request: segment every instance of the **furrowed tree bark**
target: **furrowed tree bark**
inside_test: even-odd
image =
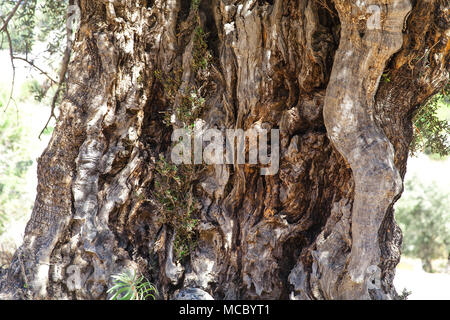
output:
[[[130,1],[81,0],[81,27],[74,42],[65,95],[52,139],[39,160],[37,197],[22,245],[1,281],[0,298],[69,299],[105,299],[112,275],[129,268],[139,271],[158,287],[163,299],[172,299],[183,288],[199,288],[220,299],[397,299],[392,282],[400,256],[401,232],[394,219],[393,203],[400,197],[412,133],[412,117],[418,108],[449,81],[449,6],[446,0],[312,1],[203,0],[198,6],[187,0]],[[204,100],[200,115],[205,128],[228,129],[274,128],[280,130],[280,171],[274,176],[261,176],[259,165],[201,165],[191,185],[196,202],[197,234],[196,245],[185,259],[176,259],[177,229],[164,218],[155,195],[159,154],[169,158],[172,146],[171,133],[179,124],[165,125],[165,116],[181,108],[186,95],[193,92]],[[80,284],[71,283],[74,269],[83,277]],[[370,286],[379,275],[381,283]]]

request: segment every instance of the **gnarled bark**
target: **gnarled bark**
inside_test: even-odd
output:
[[[198,9],[187,0],[121,1],[81,0],[82,23],[75,42],[68,76],[67,91],[51,142],[39,160],[37,199],[21,247],[2,282],[1,296],[11,298],[51,298],[106,299],[111,274],[130,268],[138,270],[159,287],[163,298],[175,298],[179,289],[192,287],[204,290],[216,299],[382,299],[397,298],[391,281],[400,256],[401,233],[394,219],[392,205],[400,195],[412,133],[411,116],[417,108],[449,80],[449,7],[445,0],[421,1],[396,0],[378,1],[289,1],[223,0],[201,1]],[[159,154],[169,157],[171,150],[170,134],[177,124],[167,127],[163,115],[182,106],[184,95],[194,89],[205,101],[200,116],[206,128],[281,129],[280,171],[274,176],[261,176],[258,165],[202,165],[192,184],[192,194],[197,200],[197,244],[188,257],[177,261],[174,252],[178,231],[164,219],[154,192]],[[367,28],[373,13],[368,7],[376,5],[380,10],[380,27]],[[379,268],[381,283],[377,289],[370,285],[372,265]],[[73,270],[78,270],[82,277],[80,286],[70,282]],[[388,73],[391,81],[380,81],[382,73]],[[199,35],[207,46],[207,53],[199,42]]]

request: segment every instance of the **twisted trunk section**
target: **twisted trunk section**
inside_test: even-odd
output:
[[[341,42],[335,56],[335,61],[327,89],[324,108],[324,120],[330,140],[351,167],[355,184],[355,191],[351,221],[352,245],[347,267],[348,276],[342,285],[349,288],[339,290],[345,294],[335,298],[369,298],[367,286],[371,266],[377,267],[380,263],[381,255],[378,239],[381,225],[389,208],[401,192],[402,182],[400,175],[394,164],[394,148],[380,127],[376,124],[373,113],[376,90],[386,65],[391,56],[401,48],[403,41],[402,31],[405,18],[411,9],[410,0],[394,0],[389,2],[381,1],[376,2],[371,5],[379,9],[384,5],[386,10],[383,15],[373,26],[368,24],[363,28],[357,19],[367,9],[359,4],[351,4],[346,1],[335,1],[341,24]]]
[[[82,22],[75,41],[68,76],[67,90],[50,144],[39,160],[37,197],[23,243],[8,270],[0,278],[1,298],[104,299],[113,274],[130,268],[139,271],[157,286],[163,299],[171,299],[190,287],[205,290],[216,299],[396,299],[392,281],[400,255],[401,233],[394,220],[392,205],[400,194],[412,132],[411,118],[415,110],[449,80],[449,12],[446,0],[414,1],[400,0],[378,1],[293,1],[219,0],[205,1],[171,0],[80,0]],[[213,165],[181,166],[176,169],[182,184],[172,182],[173,171],[162,160],[170,158],[172,130],[191,124],[195,115],[202,120],[202,129],[280,129],[280,171],[272,176],[260,176],[260,165]],[[376,29],[372,23],[376,6],[379,10],[380,24]],[[380,81],[381,73],[388,74],[391,81]],[[176,197],[162,196],[168,187]]]

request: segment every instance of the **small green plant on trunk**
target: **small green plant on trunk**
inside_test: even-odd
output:
[[[106,292],[112,294],[110,300],[145,300],[150,299],[155,300],[158,293],[157,288],[142,276],[137,275],[135,271],[127,270],[123,272],[112,276],[113,282],[113,286]]]

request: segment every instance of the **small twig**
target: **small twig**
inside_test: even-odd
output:
[[[328,11],[329,11],[329,12],[332,16],[336,16],[336,14],[330,9],[326,3],[326,2],[319,0],[313,0],[317,3]]]
[[[13,16],[14,16],[16,12],[22,3],[23,3],[25,6],[28,0],[25,0],[25,3],[24,0],[19,0],[16,5],[7,17],[6,19],[2,19],[4,23],[1,29],[0,28],[0,32],[5,31],[7,28],[8,24]]]
[[[33,62],[28,60],[28,59],[20,57],[14,56],[13,59],[15,60],[19,60],[23,61],[27,63],[31,66],[38,70],[41,74],[45,75],[53,84],[59,83],[51,77],[48,73],[44,71],[33,63]]]
[[[424,54],[419,58],[415,64],[417,65],[417,63],[418,63],[425,57],[430,54],[432,50],[441,40],[439,39],[430,49],[426,49]]]
[[[419,58],[412,57],[408,62],[408,65],[411,70],[411,76],[413,76],[413,74],[415,67],[421,60],[429,55],[434,47],[441,41],[439,40],[430,48],[425,50],[424,54]],[[412,65],[413,60],[418,60],[413,64]]]

